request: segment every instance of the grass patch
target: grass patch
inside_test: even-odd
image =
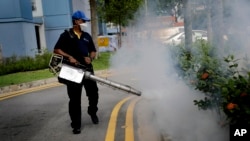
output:
[[[49,70],[50,69],[42,69],[44,70],[40,70],[23,72],[14,73],[0,76],[0,87],[17,84],[29,82],[37,80],[41,80],[43,79],[55,77]],[[101,52],[98,59],[94,60],[93,63],[93,64],[95,71],[99,70],[108,69],[110,64],[110,58],[112,53],[110,52]]]
[[[99,55],[98,59],[94,60],[92,64],[93,64],[94,70],[99,70],[108,69],[110,65],[110,58],[112,54],[112,52],[101,52]]]
[[[9,85],[18,84],[22,83],[29,82],[37,80],[49,78],[53,77],[55,76],[51,73],[50,73],[48,69],[44,69],[44,70],[31,71],[25,72],[20,72],[6,75],[0,76],[0,87],[6,86]]]

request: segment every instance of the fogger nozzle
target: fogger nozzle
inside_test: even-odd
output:
[[[88,79],[102,83],[117,89],[125,91],[129,93],[134,94],[140,96],[141,96],[141,92],[127,85],[125,85],[115,82],[105,79],[101,78],[91,74],[92,73],[88,71],[84,69],[83,68],[84,74],[84,78],[87,79]],[[62,55],[57,54],[53,54],[51,57],[49,65],[51,72],[52,72],[57,75],[61,70],[63,62],[63,61],[70,62],[66,59],[64,60]],[[79,66],[84,67],[84,65],[79,64]]]
[[[141,96],[141,91],[139,91],[127,85],[122,84],[109,80],[102,78],[96,76],[91,74],[91,72],[86,71],[85,74],[84,78],[85,77],[87,79],[88,79],[102,83],[112,87],[115,88],[125,91],[129,93],[136,94],[134,95]]]

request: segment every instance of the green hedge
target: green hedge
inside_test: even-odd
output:
[[[30,71],[44,69],[48,68],[49,60],[50,62],[51,53],[47,52],[45,52],[45,53],[41,55],[37,55],[34,57],[29,57],[25,56],[21,57],[13,56],[8,58],[4,58],[2,63],[0,65],[0,75],[4,75],[19,72]]]

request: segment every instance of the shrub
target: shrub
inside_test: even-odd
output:
[[[195,43],[190,51],[188,51],[182,46],[177,46],[172,48],[174,59],[177,67],[181,70],[179,74],[187,83],[187,84],[204,93],[205,96],[204,99],[198,100],[194,100],[194,104],[198,106],[199,109],[207,110],[208,109],[216,109],[221,116],[223,111],[223,115],[226,115],[227,121],[231,124],[237,124],[239,123],[250,124],[250,79],[249,64],[246,63],[241,69],[245,71],[239,71],[237,61],[240,60],[235,59],[233,55],[229,55],[225,58],[215,55],[215,49],[211,46],[209,44],[200,42],[201,43]],[[244,60],[248,61],[247,58]]]
[[[14,55],[12,57],[6,58],[3,59],[3,63],[1,64],[0,65],[0,75],[2,75],[19,72],[30,71],[42,69],[44,69],[48,68],[49,61],[52,53],[46,52],[45,53],[40,55],[36,55],[34,58],[26,56],[18,57]]]
[[[233,55],[230,56],[225,58],[224,61],[228,63],[228,70],[230,71],[231,75],[221,83],[218,83],[217,86],[221,91],[221,105],[222,109],[227,116],[228,121],[229,120],[230,124],[246,124],[250,125],[250,75],[250,71],[244,71],[249,69],[250,68],[245,68],[240,71],[238,67],[239,66],[237,62],[239,60],[235,60]]]

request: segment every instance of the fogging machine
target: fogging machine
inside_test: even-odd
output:
[[[53,54],[50,59],[49,66],[50,71],[55,74],[58,78],[64,79],[68,81],[71,81],[75,83],[81,83],[83,79],[89,79],[97,82],[101,84],[104,84],[116,89],[122,90],[129,93],[139,96],[141,96],[141,91],[135,89],[130,86],[126,85],[116,82],[109,80],[106,78],[104,78],[98,77],[94,75],[89,71],[88,70],[89,68],[81,64],[78,64],[73,66],[68,63],[64,63],[70,61],[66,59],[61,55],[57,54]]]

